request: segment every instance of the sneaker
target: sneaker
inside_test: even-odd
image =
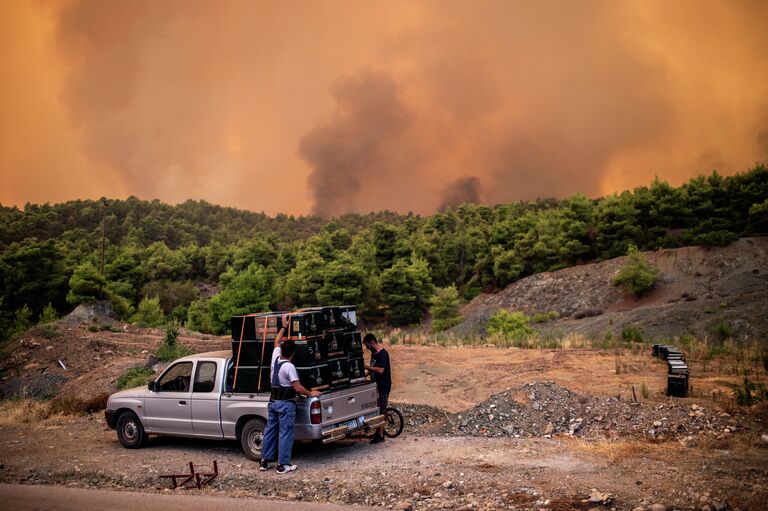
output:
[[[385,441],[385,437],[377,435],[376,434],[370,442],[370,444],[375,444],[382,443]]]
[[[265,471],[269,469],[271,464],[272,463],[268,460],[261,459],[263,460],[260,461],[259,470],[261,471]]]
[[[282,464],[284,465],[279,465],[276,472],[279,474],[284,474],[297,470],[297,465],[287,464]]]

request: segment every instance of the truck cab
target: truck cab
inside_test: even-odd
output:
[[[239,441],[246,456],[255,460],[260,459],[261,442],[268,414],[267,409],[270,397],[268,393],[233,393],[234,364],[231,351],[218,351],[187,356],[174,361],[155,379],[146,386],[118,392],[110,396],[105,413],[108,426],[116,430],[119,441],[125,448],[137,448],[145,445],[150,434]],[[327,391],[319,397],[306,398],[300,395],[297,400],[295,439],[320,441],[326,443],[349,437],[378,427],[384,423],[384,416],[379,413],[376,384],[366,382],[342,389]]]

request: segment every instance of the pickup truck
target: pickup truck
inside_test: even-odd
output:
[[[259,460],[262,440],[268,413],[269,393],[231,393],[234,376],[234,364],[231,351],[218,351],[187,356],[172,362],[161,374],[147,386],[116,392],[109,397],[105,415],[108,426],[116,430],[119,441],[125,448],[138,448],[145,445],[150,434],[239,441],[245,455],[250,459]],[[362,383],[357,385],[327,392],[318,397],[308,398],[299,395],[297,402],[295,439],[328,443],[370,430],[384,424],[386,418],[379,413],[377,389],[374,383]]]

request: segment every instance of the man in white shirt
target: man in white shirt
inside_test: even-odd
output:
[[[290,463],[294,437],[296,406],[296,395],[300,394],[309,397],[316,397],[322,395],[317,391],[310,391],[301,385],[297,371],[291,360],[295,351],[295,346],[292,340],[282,341],[286,330],[285,325],[289,325],[290,315],[286,314],[282,319],[282,326],[276,337],[271,363],[271,396],[268,408],[268,420],[262,444],[260,470],[264,471],[268,470],[271,462],[275,460],[277,455],[278,462],[277,473],[283,474],[297,470],[297,466]]]

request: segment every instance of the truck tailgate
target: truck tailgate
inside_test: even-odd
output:
[[[322,426],[332,425],[346,420],[358,418],[378,411],[376,384],[372,383],[368,383],[352,387],[325,394],[321,397],[322,415]]]

